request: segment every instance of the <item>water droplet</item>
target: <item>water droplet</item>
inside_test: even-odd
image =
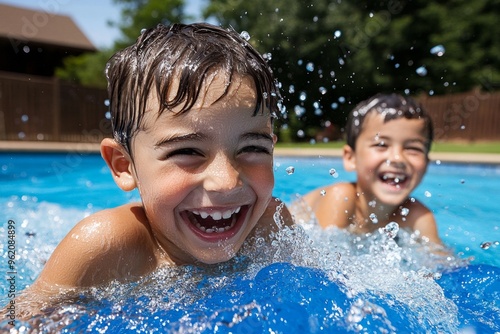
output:
[[[338,178],[339,175],[338,175],[337,171],[333,168],[332,167],[329,171],[329,173],[332,177],[337,178]]]
[[[298,130],[297,132],[297,136],[300,138],[301,138],[305,137],[305,133],[304,130],[300,129],[302,130]]]
[[[109,107],[110,105],[110,100],[109,99],[105,99],[104,101],[104,105]]]
[[[326,191],[324,189],[320,191],[321,196],[325,196],[326,195]]]
[[[250,39],[250,35],[247,31],[243,31],[240,33],[240,37],[245,40],[248,41]]]
[[[27,115],[23,115],[21,116],[21,120],[24,124],[25,123],[29,120],[29,116]]]
[[[306,68],[307,71],[312,72],[314,71],[314,64],[312,62],[308,62],[310,63],[307,63]]]
[[[376,202],[377,201],[373,200],[369,202],[368,205],[373,208],[376,206]]]
[[[430,53],[439,57],[443,56],[445,52],[445,49],[443,45],[437,45],[433,47],[432,47],[430,51]]]
[[[320,86],[319,91],[322,95],[325,95],[327,93],[327,89],[325,87],[321,87]]]
[[[19,132],[18,134],[18,138],[20,139],[24,139],[26,136],[27,135],[23,132]]]
[[[336,38],[340,38],[342,34],[343,33],[339,30],[336,30],[334,33],[334,37]]]
[[[371,213],[369,216],[370,219],[373,224],[378,224],[378,219],[375,213]]]
[[[148,29],[144,28],[140,30],[140,34],[142,34],[146,32],[147,30]]]
[[[263,56],[264,59],[268,61],[272,59],[272,54],[270,53],[264,53]]]
[[[340,58],[338,58],[338,61],[339,65],[344,65],[345,63],[344,59]]]
[[[432,195],[429,191],[425,191],[424,193],[425,197],[426,197],[430,198]]]
[[[481,243],[480,247],[485,250],[489,249],[491,247],[492,243],[490,242],[485,242]]]
[[[408,208],[404,208],[404,206],[401,210],[401,215],[403,216],[407,216],[409,214],[410,210]]]
[[[383,229],[386,234],[389,238],[394,239],[399,231],[399,225],[395,222],[390,222]]]
[[[436,165],[440,165],[441,163],[441,161],[440,160],[436,160]]]
[[[109,120],[110,118],[111,120],[111,113],[112,112],[108,111],[105,113],[105,118]]]
[[[290,166],[286,168],[286,173],[289,175],[293,174],[295,172],[295,168],[292,166]]]
[[[467,127],[465,125],[461,125],[460,128],[462,130],[463,130]]]
[[[297,116],[300,117],[304,115],[306,110],[304,107],[297,105],[294,107],[294,111]]]
[[[416,69],[416,73],[420,76],[426,76],[427,74],[427,70],[424,66],[420,66],[420,67]]]
[[[461,184],[464,184],[465,182],[464,178],[463,180],[462,178],[460,181]]]
[[[300,101],[305,101],[307,98],[307,93],[305,92],[301,92],[299,96]]]

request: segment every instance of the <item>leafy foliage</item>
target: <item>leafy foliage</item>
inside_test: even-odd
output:
[[[64,67],[56,69],[56,76],[66,80],[72,81],[86,86],[101,87],[106,87],[107,83],[104,74],[105,65],[111,55],[117,51],[135,42],[142,29],[155,26],[160,23],[167,25],[174,22],[182,22],[190,18],[184,12],[184,0],[113,0],[121,9],[121,18],[120,22],[110,22],[110,25],[115,26],[119,28],[122,36],[117,40],[111,48],[100,50],[95,53],[86,53],[76,57],[68,57],[64,62]]]
[[[500,58],[494,56],[500,53],[499,25],[500,5],[499,0],[480,0],[472,2],[464,0],[433,1],[417,0],[409,1],[387,0],[378,1],[360,0],[343,1],[317,0],[255,0],[251,2],[240,0],[211,0],[204,13],[206,18],[214,18],[224,25],[232,25],[237,31],[247,30],[253,38],[249,41],[263,53],[272,53],[271,66],[283,86],[289,111],[286,126],[296,139],[311,139],[318,130],[334,123],[338,128],[344,125],[347,112],[358,102],[378,92],[396,92],[414,95],[425,94],[441,94],[464,91],[478,86],[484,89],[494,89],[500,78]]]
[[[378,92],[396,92],[414,95],[426,94],[433,95],[467,91],[476,86],[486,90],[498,89],[500,79],[500,24],[500,0],[439,0],[435,1],[415,0],[335,0],[205,0],[208,5],[203,12],[205,19],[251,34],[250,41],[268,60],[282,86],[287,109],[279,123],[280,140],[305,140],[317,137],[328,128],[330,138],[340,137],[348,113],[356,103]],[[114,51],[132,43],[144,28],[160,23],[185,22],[190,19],[184,12],[185,0],[115,0],[122,10],[122,20],[114,23],[123,33],[111,50],[104,50],[95,55],[86,55],[66,61],[64,69],[58,70],[58,75],[88,85],[105,86],[102,74],[107,57]]]

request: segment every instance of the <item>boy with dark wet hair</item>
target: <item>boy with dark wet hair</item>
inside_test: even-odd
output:
[[[105,138],[101,144],[101,153],[117,185],[124,191],[139,189],[141,203],[132,203],[95,213],[79,222],[58,245],[38,278],[27,292],[43,301],[64,291],[106,284],[112,280],[125,281],[136,280],[160,267],[188,264],[212,264],[226,261],[235,256],[244,242],[254,235],[267,236],[281,224],[291,225],[291,218],[286,209],[281,211],[283,221],[275,222],[273,216],[280,203],[271,196],[274,184],[273,165],[273,151],[276,137],[273,133],[273,117],[277,114],[281,97],[272,73],[267,63],[249,43],[234,31],[207,24],[174,24],[170,26],[159,25],[142,33],[135,44],[115,54],[106,67],[114,138]]]
[[[348,229],[356,233],[366,233],[371,232],[392,222],[396,222],[400,227],[419,232],[421,236],[432,242],[441,244],[434,216],[426,206],[414,198],[410,197],[411,192],[419,185],[426,171],[429,160],[428,156],[433,137],[432,120],[423,107],[410,98],[396,94],[379,94],[359,103],[349,115],[346,130],[347,143],[343,149],[343,162],[345,170],[357,172],[357,181],[352,183],[342,182],[315,190],[304,196],[305,202],[312,208],[320,225],[325,228],[331,226]]]

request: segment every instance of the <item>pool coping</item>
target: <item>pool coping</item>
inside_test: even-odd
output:
[[[100,143],[50,142],[14,141],[0,141],[0,152],[62,152],[85,153],[100,153]],[[469,153],[430,152],[430,159],[434,161],[439,160],[445,162],[470,163],[500,164],[500,154]],[[313,148],[275,148],[274,154],[277,156],[331,157],[342,157],[342,149],[321,149]]]

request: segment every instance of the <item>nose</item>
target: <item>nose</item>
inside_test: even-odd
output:
[[[394,146],[388,151],[389,154],[386,163],[389,165],[393,165],[401,168],[405,166],[406,165],[406,161],[402,147]]]
[[[223,153],[217,155],[210,163],[205,170],[204,187],[206,191],[223,193],[236,191],[242,188],[243,183],[241,179],[241,174],[239,169],[232,160]]]

